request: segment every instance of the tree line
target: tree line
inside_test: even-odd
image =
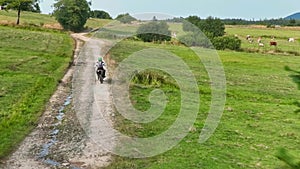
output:
[[[222,21],[227,25],[266,25],[267,27],[271,27],[276,25],[285,26],[300,26],[300,21],[298,20],[292,19],[288,19],[281,18],[277,19],[271,19],[257,20],[253,20],[235,19],[223,19]]]
[[[277,25],[282,26],[300,26],[300,20],[290,19],[281,18],[275,19],[269,19],[251,20],[231,18],[226,18],[228,19],[221,19],[222,22],[227,25],[264,25],[267,27],[272,27]],[[168,19],[167,20],[167,21],[172,22],[181,22],[186,18],[180,17],[174,17],[176,18]]]

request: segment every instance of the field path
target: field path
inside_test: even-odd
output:
[[[111,141],[113,137],[110,126],[112,126],[111,116],[113,116],[112,97],[111,99],[110,85],[107,81],[109,74],[109,69],[106,73],[107,77],[102,85],[96,80],[95,73],[95,67],[94,69],[95,62],[99,56],[103,57],[106,52],[106,47],[109,46],[108,42],[97,39],[91,39],[87,40],[82,34],[76,34],[74,35],[86,42],[85,46],[79,55],[78,64],[77,62],[78,67],[74,73],[73,80],[73,100],[77,116],[86,134],[88,134],[89,139],[87,140],[85,149],[83,151],[83,155],[76,160],[78,160],[92,167],[100,167],[109,164],[111,157],[110,153],[105,148],[113,149],[115,143]],[[102,145],[98,144],[102,142]]]
[[[108,76],[102,84],[95,80],[94,65],[97,58],[104,55],[105,48],[109,43],[102,40],[85,37],[83,32],[78,34],[72,34],[72,37],[77,41],[76,49],[74,53],[74,62],[62,80],[56,91],[51,98],[42,117],[41,118],[39,124],[36,128],[21,144],[18,148],[0,167],[6,169],[30,169],[53,168],[77,168],[87,169],[100,168],[107,165],[111,162],[111,155],[106,149],[106,145],[111,149],[115,146],[114,138],[109,128],[112,124],[111,116],[113,115],[112,101],[110,91],[110,84],[107,82]],[[64,118],[59,124],[57,118],[58,111],[66,102],[66,98],[72,98],[73,106],[70,111],[68,108],[62,117]],[[51,147],[47,147],[53,140],[54,137],[55,143]],[[46,152],[46,155],[41,158],[41,152]],[[99,138],[101,143],[106,143],[103,145],[99,145]],[[54,134],[53,130],[59,132]],[[109,76],[109,71],[106,75]]]

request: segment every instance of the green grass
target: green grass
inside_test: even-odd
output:
[[[300,32],[299,34],[300,27],[298,28],[293,28],[293,29],[288,27],[276,28],[267,28],[263,26],[256,27],[254,26],[227,26],[225,32],[226,30],[226,33],[234,35],[235,34],[243,36],[246,38],[247,35],[250,35],[255,37],[264,36],[270,36],[268,37],[274,36],[278,38],[282,37],[287,38],[293,37],[294,38],[299,39],[300,37]]]
[[[267,28],[263,27],[243,26],[228,26],[225,30],[227,34],[232,35],[237,35],[242,41],[242,49],[244,49],[250,51],[258,52],[263,53],[267,53],[271,51],[272,53],[276,52],[285,53],[286,55],[291,54],[293,54],[300,55],[300,40],[299,42],[300,36],[300,28],[290,28],[290,29],[285,27],[281,28]],[[273,36],[277,42],[278,46],[276,47],[268,45],[270,41]],[[262,42],[266,46],[262,47],[259,47],[257,41],[258,37],[262,37]],[[254,41],[253,43],[249,43],[246,39],[246,35],[251,35]],[[297,40],[293,43],[288,42],[288,38],[292,38],[291,37],[296,39]]]
[[[28,23],[39,25],[48,24],[53,24],[57,23],[55,19],[55,18],[50,15],[46,14],[40,14],[31,12],[23,11],[22,10],[21,15],[20,22],[21,24]],[[0,19],[2,22],[6,21],[10,22],[15,23],[17,19],[17,11],[11,10],[8,11],[2,10],[0,12]]]
[[[107,22],[105,26],[106,27],[104,27],[108,34],[122,35],[134,35],[141,24],[145,24],[148,22],[134,22],[131,24],[122,24],[118,21],[111,20],[111,22]],[[182,29],[182,24],[180,23],[173,23],[169,22],[168,24],[169,26],[169,30],[176,33],[177,37],[184,35],[185,35],[184,31]],[[107,34],[105,34],[98,33],[97,36],[100,37],[105,37],[105,35],[107,36]],[[108,19],[107,21],[109,21]]]
[[[114,20],[104,19],[91,18],[87,20],[86,26],[92,28],[97,28],[102,27],[110,23],[110,22],[114,22],[112,21]]]
[[[179,144],[169,151],[155,157],[140,159],[134,159],[115,156],[115,160],[106,168],[149,168],[153,169],[158,168],[210,168],[214,169],[235,168],[287,168],[284,163],[277,159],[276,154],[281,147],[291,150],[293,154],[300,154],[300,137],[299,133],[300,119],[299,114],[293,112],[299,108],[294,104],[299,98],[300,92],[290,76],[290,72],[286,71],[283,67],[288,66],[296,70],[300,70],[300,57],[290,56],[259,54],[225,51],[218,51],[224,66],[227,80],[227,99],[225,109],[221,120],[217,129],[211,138],[203,144],[198,143],[199,135],[203,126],[209,108],[210,98],[210,89],[207,74],[203,66],[190,50],[184,47],[150,44],[139,42],[135,42],[127,40],[115,46],[111,52],[111,57],[118,62],[122,61],[126,57],[134,52],[145,48],[154,47],[170,51],[175,54],[183,58],[185,62],[189,65],[194,73],[198,83],[201,94],[200,97],[201,103],[198,117],[194,126],[196,130],[191,131]],[[150,92],[154,89],[158,87],[164,91],[168,98],[168,103],[164,112],[158,119],[153,122],[145,124],[137,124],[125,119],[120,115],[116,115],[116,128],[123,133],[131,136],[144,137],[148,137],[156,135],[166,130],[175,120],[180,108],[180,92],[178,88],[165,84],[159,86],[133,83],[130,88],[131,100],[135,108],[142,110],[147,110],[150,105],[148,98]]]
[[[31,12],[23,11],[21,13],[20,24],[25,26],[30,25],[40,26],[42,27],[54,29],[61,29],[60,25],[59,24],[55,19],[55,17],[49,14],[40,14]],[[0,24],[15,24],[17,19],[17,11],[15,11],[11,10],[7,11],[0,10]],[[112,21],[113,20],[89,18],[91,19],[88,19],[86,25],[84,26],[91,28],[98,28],[103,26]]]
[[[169,27],[169,30],[176,33],[177,37],[179,37],[186,34],[186,32],[185,34],[182,28],[182,23],[168,23]]]
[[[7,156],[24,138],[37,124],[39,118],[44,109],[46,103],[55,90],[59,80],[63,75],[71,60],[73,44],[72,40],[68,34],[55,31],[32,31],[9,27],[0,26],[0,76],[0,154],[0,158]]]
[[[108,27],[105,28],[115,31],[125,32],[129,32],[131,33],[136,32],[138,28],[141,24],[145,24],[149,22],[139,22],[139,21],[131,23],[132,24],[124,24],[114,20],[114,21],[110,22],[112,23],[106,26]],[[179,33],[179,35],[181,35],[183,34],[182,25],[181,23],[176,23],[168,22],[170,32],[171,31],[173,31]]]
[[[300,56],[300,28],[294,27],[296,28],[281,27],[283,28],[269,28],[254,26],[227,26],[225,30],[227,35],[237,35],[240,40],[241,38],[242,42],[241,48],[245,51],[255,53],[279,54],[284,55],[295,55]],[[124,35],[129,34],[135,33],[138,28],[139,24],[113,24],[106,27],[111,33]],[[182,23],[168,23],[170,32],[176,32],[177,38],[185,34],[182,28]],[[278,46],[276,47],[268,45],[273,36],[277,42]],[[262,43],[264,43],[264,47],[260,47],[257,42],[257,38],[262,37]],[[253,43],[249,43],[249,41],[245,39],[247,35],[251,35],[253,39]],[[288,38],[292,37],[297,40],[293,43],[288,42]]]

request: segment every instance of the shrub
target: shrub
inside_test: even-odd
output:
[[[90,11],[90,17],[94,18],[105,19],[112,19],[112,18],[107,12],[100,10],[93,10],[95,11]]]
[[[131,14],[125,13],[127,14],[121,14],[116,17],[116,20],[120,21],[122,23],[126,23],[130,24],[132,22],[138,20],[130,15]]]
[[[187,46],[199,46],[207,48],[213,47],[212,46],[209,40],[204,34],[198,33],[187,33],[186,35],[179,37],[179,41],[182,43],[183,43]]]
[[[236,37],[232,36],[225,36],[223,37],[215,37],[212,42],[213,42],[213,44],[215,48],[215,49],[220,50],[230,49],[231,50],[239,50],[241,46],[241,40]]]
[[[169,27],[166,22],[163,22],[153,21],[139,27],[137,31],[137,37],[144,41],[144,42],[148,42],[165,41],[170,41],[171,39],[171,33],[168,28],[170,28]]]

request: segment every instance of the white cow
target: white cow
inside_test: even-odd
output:
[[[251,37],[251,35],[247,35],[246,38],[246,40],[249,40]]]
[[[288,42],[295,42],[295,39],[294,38],[290,38],[289,37]]]
[[[176,32],[172,32],[172,36],[173,38],[177,38],[177,36]]]

